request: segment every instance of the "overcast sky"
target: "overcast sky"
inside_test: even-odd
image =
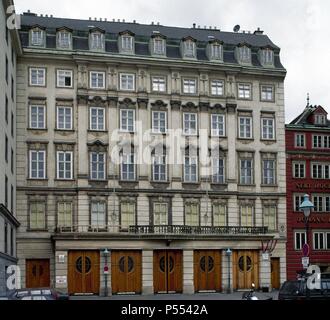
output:
[[[216,26],[224,31],[232,31],[234,25],[239,24],[242,30],[254,31],[257,27],[261,28],[281,50],[281,59],[288,72],[285,83],[286,91],[286,114],[287,122],[296,117],[306,105],[307,92],[310,92],[311,104],[321,105],[330,113],[330,83],[329,79],[330,69],[330,1],[326,0],[222,0],[95,0],[91,1],[81,0],[70,1],[66,0],[14,0],[16,7],[16,12],[21,13],[29,9],[33,12],[40,14],[52,14],[56,17],[77,18],[86,19],[92,17],[112,19],[124,19],[129,22],[135,20],[139,23],[159,22],[163,25],[191,27],[193,23],[203,26]]]

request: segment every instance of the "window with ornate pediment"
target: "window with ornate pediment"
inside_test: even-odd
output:
[[[236,57],[239,63],[242,64],[251,64],[251,49],[249,45],[245,44],[240,44],[242,45],[238,45],[236,49]]]
[[[57,48],[62,49],[72,49],[72,30],[64,27],[63,28],[57,29]]]
[[[105,49],[105,31],[102,30],[97,28],[98,29],[92,29],[90,32],[89,46],[90,50],[99,51],[104,51]]]
[[[209,60],[218,61],[223,61],[223,44],[221,41],[213,40],[208,43],[207,49],[207,53]]]
[[[118,44],[119,52],[121,53],[130,54],[134,54],[135,52],[135,48],[134,33],[133,33],[129,31],[124,31],[119,34],[119,40]]]
[[[163,56],[167,55],[166,54],[166,37],[159,34],[160,35],[153,35],[151,38],[151,51],[152,55]]]
[[[182,57],[185,58],[195,59],[197,57],[196,50],[196,40],[190,37],[182,39],[181,52],[182,50]]]
[[[46,34],[44,28],[38,27],[40,26],[36,26],[30,29],[30,46],[44,47],[45,46]]]

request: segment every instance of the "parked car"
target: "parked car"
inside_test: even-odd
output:
[[[69,296],[58,291],[48,288],[31,288],[27,289],[22,289],[16,290],[9,295],[8,299],[11,300],[68,300]]]
[[[280,289],[278,297],[279,300],[330,300],[330,279],[328,275],[322,275],[321,280],[321,289],[309,289],[307,286],[307,278],[305,277],[297,280],[289,281],[284,282]]]

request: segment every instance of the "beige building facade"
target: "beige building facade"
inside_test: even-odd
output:
[[[17,83],[17,210],[21,224],[17,245],[24,286],[53,286],[73,294],[107,294],[128,293],[145,294],[179,292],[187,293],[247,289],[254,282],[261,289],[269,290],[285,280],[286,274],[285,240],[286,224],[285,193],[284,80],[286,72],[279,60],[279,49],[258,29],[254,34],[232,33],[193,28],[189,29],[130,23],[66,20],[26,13],[22,17],[21,37],[25,54],[19,61]],[[265,249],[266,245],[276,247],[270,254]]]

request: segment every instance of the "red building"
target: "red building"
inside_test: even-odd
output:
[[[309,218],[309,224],[307,241],[310,247],[310,264],[318,265],[322,272],[330,272],[330,122],[327,118],[327,112],[320,106],[310,106],[308,105],[302,113],[286,127],[286,145],[287,159],[286,163],[287,173],[287,276],[288,280],[297,278],[297,272],[303,271],[302,258],[302,247],[306,240],[306,226],[303,212],[299,210],[299,205],[302,203],[304,194],[308,194],[314,205],[314,208]]]

